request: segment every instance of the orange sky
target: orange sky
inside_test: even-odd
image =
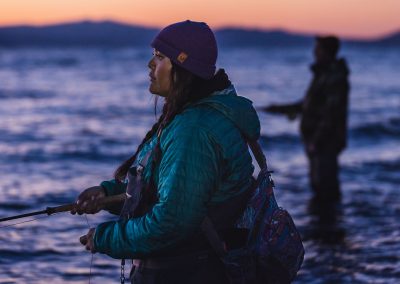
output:
[[[214,28],[224,26],[238,26],[262,28],[281,28],[296,31],[311,33],[332,33],[346,37],[369,38],[378,37],[396,31],[400,31],[400,0],[236,0],[114,0],[0,0],[0,26],[6,26],[20,24],[33,24],[38,25],[86,19],[97,20],[107,19],[158,27],[174,22],[186,19],[199,20],[207,22]]]

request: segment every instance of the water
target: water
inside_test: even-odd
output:
[[[44,209],[51,206],[72,202],[81,190],[111,177],[113,171],[121,161],[131,154],[155,119],[153,97],[147,92],[148,80],[147,61],[151,54],[151,49],[4,49],[0,51],[0,217]],[[396,49],[365,49],[345,48],[343,52],[349,60],[352,87],[350,105],[349,134],[349,147],[341,156],[342,171],[343,207],[336,226],[327,231],[316,225],[315,218],[307,214],[307,202],[311,196],[307,178],[307,164],[298,134],[298,122],[289,122],[283,117],[259,113],[262,124],[262,144],[274,173],[278,203],[289,210],[303,236],[306,250],[305,262],[295,283],[400,283],[400,197],[397,186],[400,182],[400,86],[399,75],[400,57]],[[78,242],[79,237],[87,232],[88,228],[112,217],[104,213],[82,217],[65,213],[0,229],[0,283],[88,283],[91,257]],[[221,51],[219,65],[226,69],[240,94],[251,98],[257,107],[272,103],[289,102],[301,99],[311,77],[307,64],[312,60],[310,49],[234,49]],[[91,283],[119,283],[119,262],[103,255],[95,254],[93,260]]]

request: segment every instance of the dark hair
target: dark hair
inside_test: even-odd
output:
[[[122,182],[125,178],[127,173],[145,143],[153,137],[174,119],[175,116],[183,111],[188,104],[195,102],[210,95],[211,93],[225,89],[231,84],[226,73],[223,69],[218,70],[214,77],[208,80],[200,78],[172,62],[171,81],[172,82],[169,94],[165,99],[165,103],[162,110],[162,113],[157,122],[153,125],[137,148],[134,154],[117,168],[114,174],[116,182]],[[153,158],[151,165],[151,176],[149,182],[142,191],[142,201],[138,209],[138,215],[142,215],[146,212],[148,207],[153,205],[157,200],[157,189],[154,183],[154,179],[152,175],[155,167],[160,161],[161,157],[160,138],[159,136],[157,143],[154,149]]]
[[[316,42],[326,51],[333,57],[337,57],[336,56],[340,48],[340,40],[335,36],[317,36],[316,38]]]

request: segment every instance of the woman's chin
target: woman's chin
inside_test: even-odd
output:
[[[154,88],[151,84],[148,89],[151,94],[158,95],[158,93],[156,89],[157,88]]]
[[[154,95],[162,97],[166,97],[167,96],[163,93],[157,92],[159,91],[154,91],[150,89],[149,88],[150,93]]]

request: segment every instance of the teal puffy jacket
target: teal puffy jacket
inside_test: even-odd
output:
[[[243,97],[238,96],[232,85],[225,90],[218,92],[189,106],[172,121],[163,131],[160,139],[162,155],[160,164],[156,168],[153,176],[158,190],[159,200],[152,209],[142,217],[102,223],[95,229],[94,244],[97,251],[108,255],[114,258],[140,258],[174,246],[194,232],[198,230],[202,221],[207,214],[208,208],[224,202],[248,189],[251,184],[254,169],[245,139],[258,139],[260,134],[260,122],[251,101]],[[125,186],[110,180],[102,183],[108,195],[118,194],[124,191]],[[139,162],[154,145],[156,141],[155,137],[143,147],[137,158]],[[144,172],[144,179],[148,179],[150,175],[149,165]]]

